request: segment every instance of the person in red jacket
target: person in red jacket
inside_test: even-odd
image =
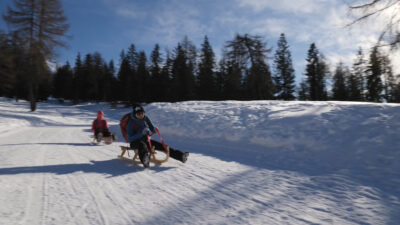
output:
[[[100,111],[97,112],[97,117],[92,123],[92,132],[94,132],[94,136],[98,143],[99,142],[100,142],[103,137],[112,137],[112,140],[115,140],[115,135],[110,133],[108,124],[107,120],[104,119],[104,112],[100,110]]]

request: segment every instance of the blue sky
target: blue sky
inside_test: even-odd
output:
[[[200,0],[67,0],[62,0],[63,7],[71,27],[68,33],[73,38],[67,41],[69,49],[58,49],[59,56],[53,61],[63,64],[68,61],[73,65],[78,51],[83,55],[98,51],[107,62],[112,59],[118,65],[120,50],[127,49],[132,42],[138,50],[144,50],[148,56],[157,42],[162,48],[174,49],[179,41],[186,35],[199,49],[206,34],[218,58],[226,41],[232,40],[237,33],[263,36],[269,47],[276,48],[276,42],[281,32],[285,33],[292,55],[298,82],[304,73],[304,68],[307,51],[311,43],[315,42],[320,52],[324,54],[332,69],[340,60],[351,63],[358,47],[369,48],[375,42],[382,24],[378,19],[370,23],[347,28],[344,27],[350,20],[345,2],[340,0]],[[0,0],[0,12],[4,14],[7,5],[11,5],[12,0]],[[0,29],[6,29],[5,23],[1,20]]]

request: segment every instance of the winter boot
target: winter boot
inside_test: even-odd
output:
[[[148,151],[146,150],[148,149],[139,149],[139,156],[140,160],[145,168],[148,168],[149,167],[150,159],[150,155]]]
[[[145,153],[145,154],[142,160],[143,165],[145,168],[149,168],[150,159],[150,155],[149,153]]]
[[[100,133],[98,133],[96,139],[98,144],[99,143],[100,143],[103,137],[103,135],[100,131]]]
[[[182,154],[182,158],[181,160],[184,164],[186,162],[189,155],[189,152],[186,152]]]

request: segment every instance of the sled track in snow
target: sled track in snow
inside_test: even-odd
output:
[[[96,196],[91,188],[89,184],[86,180],[84,174],[78,176],[74,176],[74,178],[79,180],[79,182],[84,184],[83,187],[87,188],[90,198],[88,202],[87,200],[85,204],[76,214],[78,215],[73,214],[75,215],[71,219],[77,218],[81,213],[82,212],[87,209],[88,206],[93,205],[95,206],[95,213],[99,216],[95,218],[100,218],[100,222],[104,225],[108,225],[109,224],[104,215],[104,211],[97,200]],[[72,159],[73,162],[78,162],[73,154],[70,153],[70,151],[67,151],[68,156]],[[71,178],[68,174],[68,179],[70,182],[72,185]]]

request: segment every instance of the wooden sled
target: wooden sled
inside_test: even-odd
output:
[[[98,141],[94,135],[93,134],[93,139],[92,144],[94,144],[98,145],[102,143],[107,144],[105,145],[109,145],[113,143],[114,140],[115,142],[116,138],[116,137],[114,133],[112,134],[110,135],[112,136],[106,136],[108,137],[101,136],[100,142],[98,142]],[[115,141],[113,138],[114,135]]]
[[[120,146],[121,148],[121,155],[118,155],[118,158],[126,160],[135,162],[136,163],[141,163],[139,158],[138,149],[131,149],[130,147],[124,146]],[[167,145],[166,151],[158,150],[153,146],[151,150],[150,158],[150,162],[159,163],[163,163],[168,161],[169,157],[169,148]],[[165,155],[166,155],[164,159],[157,159],[155,156],[157,152],[155,151],[161,151],[165,153]],[[127,152],[129,156],[129,152],[127,151],[134,151],[134,154],[133,158],[131,158],[124,156]]]
[[[98,145],[101,143],[103,143],[107,145],[112,144],[113,142],[113,141],[112,137],[102,137],[100,142],[99,143],[95,137],[94,136],[92,143]]]

